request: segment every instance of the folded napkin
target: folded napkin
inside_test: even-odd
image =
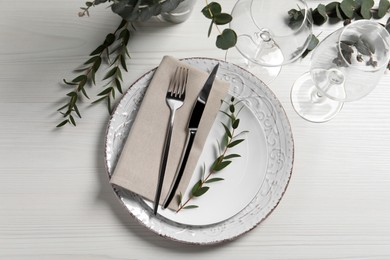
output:
[[[177,66],[189,68],[188,80],[184,105],[176,111],[174,126],[161,197],[160,204],[164,201],[171,185],[184,147],[187,131],[188,121],[195,101],[208,76],[207,73],[166,55],[157,69],[148,87],[117,164],[110,182],[113,184],[136,193],[151,201],[154,200],[159,174],[159,170],[165,135],[167,128],[170,111],[165,99],[170,79],[173,75]],[[198,161],[208,134],[214,122],[222,101],[227,93],[229,86],[227,82],[215,80],[206,105],[187,163],[186,168],[177,191],[185,192]],[[172,209],[176,209],[178,205],[174,201],[168,206]]]

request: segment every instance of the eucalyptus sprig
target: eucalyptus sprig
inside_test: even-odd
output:
[[[61,107],[58,110],[65,119],[56,126],[61,127],[67,124],[70,124],[76,126],[76,122],[75,117],[81,118],[81,114],[78,105],[83,95],[86,99],[90,99],[85,89],[85,86],[90,85],[95,85],[96,83],[95,76],[105,57],[109,62],[110,66],[114,67],[106,74],[105,79],[113,77],[109,88],[98,94],[103,97],[94,102],[102,101],[103,99],[107,99],[109,108],[111,111],[110,96],[103,96],[106,94],[110,94],[115,98],[115,89],[111,88],[115,85],[117,90],[122,93],[120,83],[122,79],[121,76],[121,69],[116,61],[119,61],[122,67],[127,70],[126,65],[126,56],[128,58],[127,45],[130,35],[130,33],[127,27],[129,23],[123,20],[114,33],[109,33],[102,44],[97,47],[94,51],[90,53],[89,58],[83,65],[81,69],[75,71],[81,73],[70,81],[64,79],[63,81],[66,86],[74,88],[71,92],[67,93],[68,101]],[[110,49],[116,41],[120,41],[117,48],[110,52]],[[117,53],[116,57],[111,63],[109,58],[112,53]],[[109,93],[102,93],[110,89]]]
[[[178,204],[179,206],[176,212],[178,212],[184,209],[191,209],[199,207],[194,204],[188,204],[192,199],[203,195],[209,190],[209,186],[207,184],[224,180],[225,179],[215,176],[215,174],[221,171],[225,168],[232,163],[232,159],[237,158],[242,156],[235,153],[228,153],[229,149],[234,147],[243,142],[245,139],[239,137],[248,131],[242,131],[237,134],[236,132],[239,126],[240,122],[238,115],[241,109],[237,111],[236,106],[239,102],[235,102],[234,96],[232,97],[229,104],[229,112],[220,111],[227,116],[229,120],[228,124],[221,122],[222,125],[225,131],[223,136],[222,143],[219,144],[220,151],[220,155],[218,156],[210,167],[207,176],[205,173],[205,166],[203,169],[203,173],[201,177],[192,188],[189,196],[186,201],[182,201],[183,197],[180,192],[177,196]]]
[[[230,14],[222,12],[222,8],[220,4],[215,2],[208,3],[208,1],[206,0],[206,6],[202,10],[203,15],[210,20],[210,25],[208,31],[208,37],[211,35],[212,29],[215,26],[219,32],[216,41],[216,46],[221,49],[226,50],[232,47],[234,47],[237,41],[237,36],[234,30],[229,28],[225,28],[222,32],[218,26],[228,24],[232,20],[232,16]]]
[[[126,59],[130,57],[127,47],[129,40],[130,36],[130,32],[127,28],[125,21],[122,21],[121,25],[118,30],[118,35],[117,39],[118,45],[111,51],[110,55],[116,54],[116,57],[112,60],[110,65],[111,69],[107,72],[103,79],[104,80],[110,79],[104,90],[97,95],[101,97],[92,103],[94,104],[106,100],[109,113],[112,111],[111,103],[112,105],[111,98],[115,99],[117,90],[120,94],[123,94],[121,83],[123,81],[121,68],[122,69],[127,72],[128,71],[126,63]]]
[[[377,8],[374,8],[374,0],[343,0],[339,2],[334,1],[325,5],[320,3],[315,9],[311,10],[313,21],[314,24],[318,26],[322,25],[328,21],[332,21],[333,23],[342,22],[346,25],[354,20],[369,19],[381,19],[389,12],[390,8],[390,0],[380,0]],[[319,41],[317,37],[313,35],[310,43],[305,53],[301,56],[304,57],[318,45]],[[384,25],[389,32],[390,30],[390,18]],[[302,19],[300,15],[296,15],[291,19],[298,19],[296,20]],[[293,13],[301,11],[293,9]]]

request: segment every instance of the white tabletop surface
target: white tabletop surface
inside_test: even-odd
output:
[[[336,118],[324,124],[308,123],[295,113],[290,102],[290,89],[293,82],[309,68],[309,58],[285,66],[277,79],[269,85],[283,105],[291,124],[295,143],[295,159],[292,177],[286,193],[273,213],[256,228],[235,241],[216,246],[203,247],[180,244],[156,235],[133,219],[118,201],[108,182],[104,165],[104,137],[109,116],[104,105],[90,106],[87,101],[81,108],[83,116],[76,127],[55,128],[61,118],[56,109],[60,107],[67,90],[61,84],[62,78],[73,79],[72,70],[84,62],[91,51],[101,43],[106,34],[114,30],[121,19],[103,6],[92,9],[90,17],[79,18],[77,14],[84,1],[36,0],[0,0],[0,19],[0,259],[289,259],[293,260],[316,259],[346,259],[383,260],[390,259],[390,72],[386,75],[370,95],[359,101],[346,104]],[[214,46],[215,31],[209,40],[207,34],[209,23],[200,12],[205,1],[197,1],[194,12],[188,21],[182,24],[151,23],[139,25],[128,46],[132,59],[128,61],[129,72],[123,76],[127,87],[141,75],[158,64],[164,55],[179,57],[210,57],[223,59],[225,53]],[[342,24],[314,27],[314,32],[322,38]],[[229,13],[236,0],[223,0],[223,8]],[[87,89],[91,95],[99,91],[99,87]],[[322,1],[309,1],[309,5],[315,6]]]

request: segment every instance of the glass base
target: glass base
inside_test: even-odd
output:
[[[310,73],[305,73],[295,82],[292,88],[291,93],[291,101],[294,108],[297,113],[303,118],[308,121],[313,122],[319,123],[328,121],[335,117],[336,115],[341,109],[343,105],[343,102],[336,101],[324,96],[319,93],[317,88],[311,78]]]
[[[245,69],[256,76],[262,81],[266,84],[268,84],[272,82],[279,74],[281,70],[281,66],[269,67],[261,66],[254,63],[246,59],[238,52],[236,48],[232,48],[227,51],[225,58],[225,61],[232,63],[241,67]]]

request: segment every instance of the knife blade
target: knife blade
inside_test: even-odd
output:
[[[186,166],[186,163],[188,159],[192,145],[196,135],[200,121],[209,95],[214,81],[219,67],[219,62],[213,69],[201,90],[197,98],[192,110],[188,124],[187,131],[187,135],[186,140],[181,158],[176,172],[171,186],[167,196],[163,204],[163,209],[167,208],[174,196],[178,187]]]

